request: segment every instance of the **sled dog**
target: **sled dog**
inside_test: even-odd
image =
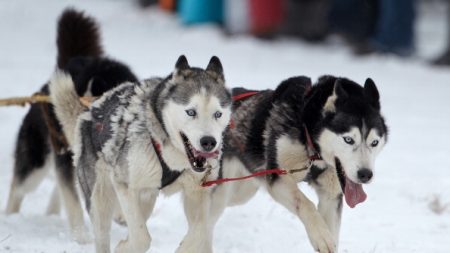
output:
[[[212,57],[206,69],[190,67],[185,56],[180,56],[172,73],[164,79],[154,78],[140,82],[131,82],[125,83],[106,93],[92,104],[87,111],[79,102],[70,76],[62,72],[56,72],[51,82],[50,91],[56,114],[73,149],[76,171],[93,225],[95,237],[96,252],[110,252],[110,231],[112,212],[118,205],[122,209],[128,228],[128,237],[116,246],[115,252],[146,252],[150,246],[151,240],[146,224],[160,190],[168,194],[178,191],[182,191],[185,212],[189,226],[189,230],[176,252],[207,252],[211,244],[209,236],[206,232],[208,228],[209,200],[211,189],[200,187],[203,179],[217,178],[220,164],[223,132],[228,127],[231,110],[231,95],[225,87],[222,65],[217,57]]]
[[[220,175],[225,178],[245,176],[255,172],[271,169],[283,169],[287,171],[286,175],[272,174],[254,179],[217,185],[211,200],[210,222],[212,228],[225,207],[245,203],[254,195],[260,185],[264,185],[273,199],[285,207],[302,221],[314,250],[323,253],[336,252],[338,242],[342,208],[342,198],[352,208],[367,198],[361,185],[372,182],[374,173],[375,159],[387,141],[387,128],[380,111],[379,93],[375,84],[371,79],[367,79],[363,86],[345,78],[322,76],[314,86],[308,77],[300,76],[283,81],[274,91],[266,90],[247,97],[242,95],[248,91],[241,89],[233,89],[233,95],[245,97],[233,102],[232,126],[226,131],[222,164]],[[316,190],[319,200],[318,207],[303,194],[297,185],[300,182],[307,182]]]
[[[19,212],[22,201],[26,194],[34,190],[48,173],[50,165],[54,165],[57,185],[54,189],[47,211],[48,214],[59,214],[61,196],[66,209],[72,234],[77,242],[86,242],[88,239],[83,219],[83,213],[75,186],[75,180],[74,169],[72,165],[72,154],[68,149],[66,139],[62,132],[61,127],[55,116],[52,104],[32,104],[21,125],[16,143],[14,171],[6,212],[10,214]],[[74,9],[66,9],[59,18],[57,33],[57,66],[71,74],[74,78],[74,85],[77,96],[98,96],[117,85],[126,81],[137,81],[136,77],[126,65],[103,56],[103,51],[98,26],[95,20]],[[47,83],[38,92],[45,95],[49,95]]]

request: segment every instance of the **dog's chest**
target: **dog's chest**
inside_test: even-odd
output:
[[[278,166],[283,169],[291,171],[292,175],[297,181],[301,181],[305,179],[309,172],[309,159],[307,155],[306,147],[301,143],[297,140],[293,140],[287,136],[281,136],[276,142],[276,158]]]

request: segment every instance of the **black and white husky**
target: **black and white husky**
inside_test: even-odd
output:
[[[23,199],[25,195],[36,188],[49,171],[47,165],[54,165],[57,183],[47,210],[48,214],[59,213],[59,194],[62,198],[66,209],[73,236],[79,243],[88,240],[83,220],[83,212],[80,204],[75,185],[74,169],[72,165],[72,153],[68,151],[68,147],[58,121],[50,104],[33,104],[26,115],[20,128],[16,146],[14,172],[6,212],[15,213],[19,211]],[[58,68],[63,69],[74,76],[75,87],[77,96],[100,96],[104,92],[123,82],[137,80],[135,76],[127,66],[119,62],[104,57],[97,24],[94,19],[72,9],[66,9],[59,19],[57,32]],[[48,83],[41,88],[40,93],[48,94]]]
[[[217,186],[212,197],[210,217],[211,230],[226,206],[244,203],[254,195],[260,185],[264,184],[273,198],[297,216],[304,224],[311,243],[315,250],[322,253],[337,252],[343,196],[349,206],[353,207],[367,198],[361,185],[372,181],[375,159],[387,141],[387,128],[380,112],[379,93],[372,79],[367,79],[363,87],[345,78],[323,76],[313,87],[308,77],[298,77],[289,79],[280,84],[275,91],[268,90],[259,92],[254,95],[234,102],[234,109],[232,117],[234,124],[225,134],[224,152],[221,173],[225,177],[246,176],[256,171],[281,168],[287,171],[286,175],[270,174],[264,180],[258,179],[228,183]],[[308,182],[317,192],[319,199],[318,208],[300,190],[297,184],[303,181]]]
[[[205,252],[211,245],[209,236],[206,232],[208,228],[209,200],[211,189],[200,187],[204,179],[217,178],[220,164],[223,133],[229,122],[231,111],[231,95],[225,87],[222,66],[217,57],[212,57],[206,69],[190,67],[185,57],[181,56],[176,63],[174,72],[165,79],[154,78],[138,83],[125,83],[106,93],[87,109],[82,106],[74,89],[71,77],[63,72],[56,72],[51,82],[50,88],[56,114],[73,149],[75,164],[79,181],[85,196],[87,208],[93,224],[97,252],[110,252],[110,229],[113,210],[118,207],[122,209],[129,231],[128,238],[119,243],[115,252],[145,252],[150,246],[151,238],[145,224],[151,213],[157,196],[160,190],[170,193],[181,190],[183,195],[184,207],[190,229],[176,252]]]

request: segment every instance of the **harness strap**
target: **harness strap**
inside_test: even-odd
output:
[[[157,153],[159,158],[160,158],[161,154],[161,144],[157,142],[152,138],[151,137],[152,144]]]
[[[264,170],[256,172],[253,173],[247,176],[242,177],[230,178],[221,178],[216,180],[208,181],[202,183],[202,187],[208,187],[216,184],[220,184],[226,182],[234,181],[243,180],[255,177],[271,174],[284,175],[288,173],[289,172],[283,169],[271,169],[269,170]]]
[[[321,156],[320,155],[317,151],[315,147],[311,137],[307,128],[305,124],[303,124],[304,132],[306,137],[308,148],[308,153],[311,153],[308,155],[310,160],[311,161],[321,160]]]
[[[238,101],[257,94],[260,92],[258,91],[250,91],[248,92],[247,92],[233,96],[232,99],[234,101]]]
[[[303,126],[305,135],[307,140],[309,164],[303,168],[288,171],[280,168],[266,170],[255,172],[247,176],[231,178],[222,178],[215,180],[210,181],[206,181],[202,183],[202,187],[208,187],[216,184],[220,184],[226,182],[244,180],[260,176],[272,174],[282,175],[291,174],[303,171],[311,168],[314,161],[322,159],[320,155],[315,148],[311,137],[307,128],[305,124]],[[240,94],[232,97],[233,101],[241,100],[257,94],[257,91],[253,91]],[[233,140],[237,143],[242,152],[244,152],[242,144],[232,136]],[[311,85],[308,85],[305,90],[305,96],[309,94],[311,90]],[[235,126],[233,119],[230,122],[230,128],[234,128]]]
[[[232,100],[235,101],[243,100],[244,99],[250,97],[259,93],[258,91],[250,91],[248,92],[247,92],[233,96],[232,95]],[[233,118],[231,118],[230,121],[229,126],[231,129],[235,128],[235,123]]]

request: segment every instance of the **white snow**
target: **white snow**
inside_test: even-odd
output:
[[[445,38],[445,20],[442,5],[433,3],[420,13],[418,21],[418,55],[412,59],[402,59],[392,56],[371,56],[360,58],[351,55],[350,50],[336,40],[323,44],[313,45],[292,39],[261,41],[247,36],[227,37],[214,25],[183,27],[174,16],[155,9],[140,10],[130,1],[105,0],[95,1],[39,0],[2,1],[0,5],[0,97],[28,95],[38,90],[49,77],[55,67],[55,30],[57,17],[66,6],[75,6],[96,17],[101,24],[105,48],[108,54],[129,64],[141,78],[169,74],[179,54],[186,54],[191,65],[205,67],[210,57],[217,54],[222,61],[229,86],[244,86],[257,89],[274,88],[281,80],[294,75],[308,75],[314,79],[323,74],[345,76],[361,83],[368,77],[374,78],[381,92],[382,108],[390,129],[389,142],[379,158],[374,183],[365,187],[369,200],[353,209],[344,207],[339,252],[393,252],[400,253],[421,252],[450,253],[450,205],[440,215],[433,212],[430,206],[436,198],[443,205],[450,203],[450,68],[437,68],[429,66],[425,61],[439,53]],[[313,252],[303,227],[299,220],[261,191],[246,205],[228,209],[216,227],[215,240],[215,251],[224,253],[253,252]],[[0,252],[94,252],[94,244],[80,245],[71,240],[65,218],[58,216],[44,216],[45,211],[54,182],[47,178],[36,191],[26,197],[20,214],[8,216],[0,212]],[[185,233],[187,226],[178,196],[166,198],[162,195],[148,224],[153,240],[150,252],[173,252]],[[14,145],[19,126],[28,108],[4,107],[0,109],[1,122],[0,127],[0,208],[5,209],[12,174]],[[112,246],[126,236],[126,229],[113,224],[112,235]],[[313,199],[314,194],[307,185],[300,185]]]

